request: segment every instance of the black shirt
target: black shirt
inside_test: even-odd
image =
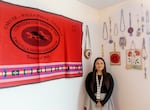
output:
[[[114,82],[112,77],[110,73],[105,73],[103,76],[103,80],[101,89],[101,93],[106,93],[106,95],[104,99],[102,101],[101,99],[101,104],[104,105],[109,99],[112,93],[114,86]],[[96,77],[93,82],[94,83],[93,86],[94,86],[92,91],[91,87],[91,83],[93,78],[93,74],[95,74],[91,72],[87,75],[85,83],[86,90],[91,99],[96,103],[97,103],[95,93],[97,92],[96,81]],[[101,76],[99,76],[99,81],[101,78]]]

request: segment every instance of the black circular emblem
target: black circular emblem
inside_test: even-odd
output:
[[[26,19],[18,22],[13,25],[10,32],[10,36],[13,43],[20,49],[25,52],[33,54],[44,54],[53,51],[58,45],[60,41],[60,36],[59,31],[56,30],[52,25],[47,23],[47,22],[39,20],[40,19]]]

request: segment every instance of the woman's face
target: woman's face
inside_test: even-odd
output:
[[[98,59],[95,64],[95,67],[97,71],[102,71],[104,68],[104,64],[103,60],[99,59]]]

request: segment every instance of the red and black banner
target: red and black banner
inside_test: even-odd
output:
[[[37,9],[11,4],[6,2],[0,1],[0,88],[4,87],[15,86],[24,84],[35,83],[55,79],[59,78],[72,77],[77,77],[82,76],[82,22],[77,21],[63,16],[52,13],[47,12]]]

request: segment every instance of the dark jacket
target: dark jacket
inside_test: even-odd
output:
[[[101,104],[104,105],[109,99],[111,97],[114,86],[114,81],[111,74],[110,73],[107,73],[103,74],[103,80],[101,89],[101,93],[106,93],[106,95],[104,99],[105,100],[101,100]],[[91,85],[93,77],[93,72],[91,72],[87,75],[85,83],[86,90],[91,99],[96,103],[97,103],[95,93],[97,92],[96,81],[96,76],[94,76],[94,80],[93,83],[95,83]],[[99,78],[101,78],[100,76]]]

